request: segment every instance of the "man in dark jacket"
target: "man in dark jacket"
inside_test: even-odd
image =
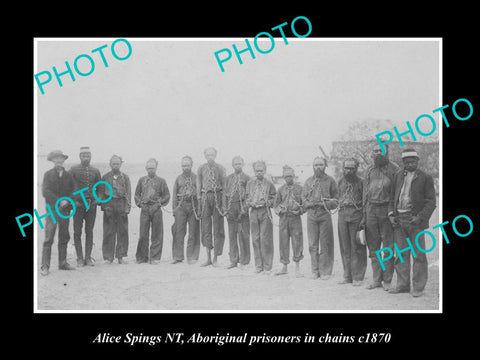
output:
[[[338,203],[338,191],[336,182],[332,177],[325,173],[327,162],[326,158],[316,157],[313,162],[314,175],[308,178],[304,184],[302,194],[302,202],[305,210],[307,208],[307,231],[309,242],[309,250],[311,258],[312,278],[317,279],[328,280],[332,274],[334,258],[334,238],[331,211]]]
[[[67,245],[70,238],[69,229],[69,217],[67,213],[72,210],[72,206],[66,199],[62,199],[58,205],[59,210],[62,215],[68,218],[60,217],[62,216],[55,217],[56,223],[54,223],[51,216],[46,216],[45,229],[45,240],[43,244],[42,255],[41,275],[45,276],[49,274],[51,254],[51,249],[58,223],[59,232],[58,239],[58,266],[60,270],[73,270],[75,269],[66,262],[67,253]],[[63,163],[69,157],[58,150],[48,153],[47,160],[54,162],[54,167],[45,173],[42,185],[42,195],[44,196],[48,211],[49,206],[52,213],[55,211],[55,205],[61,197],[71,197],[74,187],[74,183],[71,175],[64,170]]]
[[[348,158],[343,163],[343,172],[344,176],[338,181],[339,197],[338,230],[340,250],[344,271],[344,280],[339,284],[346,284],[351,283],[355,286],[359,286],[364,279],[367,266],[367,257],[366,246],[359,243],[356,239],[357,232],[363,215],[362,201],[363,193],[363,178],[357,176],[357,172],[359,164],[357,160],[353,158]]]
[[[108,182],[113,190],[111,195],[109,187],[102,184],[101,189],[101,197],[105,200],[111,197],[108,203],[102,203],[101,208],[104,213],[103,220],[103,238],[102,251],[104,260],[108,264],[113,262],[115,256],[118,260],[119,265],[128,263],[123,258],[127,256],[129,242],[128,231],[128,217],[131,207],[131,184],[128,175],[119,170],[123,162],[121,157],[117,155],[113,155],[110,160],[111,171],[102,176],[102,180]]]
[[[417,235],[429,226],[428,222],[436,206],[436,198],[434,185],[432,177],[418,168],[419,157],[414,149],[405,149],[402,153],[402,159],[404,166],[404,170],[397,173],[393,181],[394,195],[389,204],[389,218],[394,228],[395,239],[398,249],[402,250],[409,247],[406,239],[409,238],[411,244],[416,244],[425,250],[425,243],[424,234]],[[388,291],[394,294],[410,291],[410,259],[411,249],[397,253],[394,265],[397,276],[397,283],[395,288]],[[426,256],[424,252],[414,250],[416,256],[413,261],[413,268],[412,283],[413,287],[412,296],[417,297],[422,295],[428,276],[428,265]]]
[[[141,208],[140,219],[140,234],[137,246],[136,257],[136,263],[149,263],[156,265],[160,263],[163,247],[163,219],[161,207],[167,205],[170,199],[170,193],[166,181],[162,178],[156,175],[158,161],[152,158],[147,161],[146,166],[147,175],[140,178],[137,184],[134,198],[137,206]],[[149,250],[149,240],[150,226],[152,230],[150,248]]]
[[[301,198],[303,187],[299,184],[294,182],[295,178],[294,169],[287,165],[283,167],[283,175],[285,182],[278,190],[274,202],[274,211],[279,217],[279,241],[280,261],[283,265],[280,271],[276,272],[275,275],[280,275],[287,274],[287,266],[290,262],[289,248],[291,238],[291,242],[293,253],[293,260],[296,266],[295,273],[297,277],[304,277],[300,270],[300,262],[303,258],[303,235],[301,215],[305,212]]]
[[[272,182],[264,177],[266,170],[266,163],[263,161],[257,161],[253,163],[253,168],[255,175],[255,179],[251,179],[247,184],[246,189],[246,205],[250,210],[249,216],[250,220],[250,229],[254,256],[255,270],[256,274],[262,273],[269,276],[271,273],[274,251],[273,236],[273,224],[271,212],[276,194],[276,189]]]
[[[88,266],[94,266],[94,261],[91,255],[93,247],[93,232],[96,216],[96,208],[98,204],[93,195],[92,190],[93,186],[101,180],[101,175],[98,169],[90,165],[91,157],[91,152],[89,147],[80,147],[80,164],[72,166],[70,173],[73,178],[75,186],[74,191],[77,192],[74,198],[76,206],[76,211],[73,219],[74,241],[77,257],[77,267]],[[85,256],[84,258],[81,239],[82,228],[85,222]],[[87,188],[85,191],[78,191]]]
[[[191,264],[195,263],[199,258],[200,244],[200,226],[197,213],[198,203],[196,187],[196,174],[192,172],[193,160],[190,156],[184,156],[181,161],[182,174],[177,177],[174,183],[172,194],[172,207],[175,220],[172,226],[172,264],[181,263],[185,257],[185,237],[187,233],[187,224],[188,226],[188,237],[186,251],[187,262]]]
[[[246,185],[251,178],[243,172],[244,160],[239,156],[235,156],[232,160],[232,166],[235,172],[226,177],[225,188],[223,192],[223,198],[222,203],[224,207],[223,211],[227,219],[229,234],[229,249],[230,265],[226,268],[230,269],[239,266],[242,268],[250,263],[250,223],[248,210],[245,204],[246,198]]]
[[[196,186],[197,198],[200,202],[201,225],[201,239],[202,245],[206,248],[207,260],[200,266],[209,266],[207,265],[217,266],[217,259],[223,252],[225,238],[224,223],[224,218],[221,213],[222,205],[223,190],[225,185],[226,171],[222,165],[215,162],[217,151],[214,147],[210,147],[204,150],[204,155],[207,162],[200,166],[197,171]],[[213,260],[211,255],[213,249]]]

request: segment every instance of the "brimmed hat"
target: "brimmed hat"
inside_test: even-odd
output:
[[[48,161],[52,161],[54,158],[61,157],[65,160],[68,158],[68,155],[64,154],[63,153],[61,150],[53,150],[47,155],[47,159]]]

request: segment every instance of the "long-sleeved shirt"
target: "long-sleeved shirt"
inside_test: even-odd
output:
[[[262,180],[254,179],[250,180],[247,184],[246,189],[246,203],[247,207],[252,207],[254,208],[258,205],[262,206],[261,201],[264,202],[263,206],[272,207],[273,205],[276,194],[276,190],[272,182],[264,178]]]
[[[393,185],[392,187],[394,175],[401,169],[394,163],[390,161],[387,165],[380,167],[375,166],[374,164],[369,166],[366,170],[365,174],[363,199],[364,207],[364,212],[366,209],[366,205],[367,203],[384,205],[389,203],[392,195]]]
[[[233,173],[228,176],[225,181],[225,188],[223,194],[223,204],[226,205],[229,203],[234,202],[245,201],[246,197],[246,187],[249,180],[250,182],[250,177],[241,171],[239,174]]]
[[[182,173],[176,179],[174,183],[173,190],[172,204],[172,208],[175,209],[183,198],[187,199],[192,198],[196,198],[197,194],[196,183],[196,176],[193,172],[188,176]]]
[[[120,171],[119,174],[115,174],[111,171],[103,175],[102,180],[107,182],[111,185],[113,190],[113,194],[112,198],[117,198],[121,199],[123,198],[127,200],[127,207],[129,212],[131,205],[131,183],[128,175]],[[107,200],[110,196],[110,189],[102,183],[99,187],[101,190],[101,196],[98,196],[103,200]]]
[[[162,206],[167,205],[170,199],[170,193],[166,181],[162,178],[157,176],[149,177],[148,175],[140,178],[137,185],[135,193],[135,202],[138,207],[145,204],[149,205],[153,204],[158,203]]]
[[[90,166],[86,166],[79,164],[71,167],[69,171],[73,178],[74,182],[74,192],[81,189],[88,187],[88,190],[82,192],[84,196],[87,200],[94,200],[92,192],[92,188],[97,182],[101,181],[101,176],[100,172],[97,168]],[[75,200],[79,203],[83,203],[83,201],[80,193],[74,196]]]
[[[360,220],[362,216],[363,210],[363,178],[356,176],[352,182],[349,181],[344,177],[341,178],[338,183],[339,197],[339,216],[343,216],[344,219],[355,220]]]
[[[275,198],[274,205],[275,212],[278,214],[282,208],[288,212],[293,210],[294,211],[299,211],[299,215],[303,214],[304,212],[302,197],[302,191],[303,189],[301,185],[295,183],[291,185],[283,184],[278,190]]]
[[[361,209],[363,202],[363,179],[357,176],[352,182],[349,181],[344,177],[341,178],[338,183],[339,197],[339,205],[341,208],[350,206],[355,207]]]
[[[56,211],[53,207],[58,199],[65,196],[72,198],[72,192],[74,192],[74,182],[71,174],[64,170],[62,172],[62,176],[60,176],[58,171],[54,168],[47,171],[44,175],[42,186],[42,194],[44,197],[47,204],[49,204],[53,211]]]
[[[222,165],[214,163],[213,165],[209,165],[207,162],[198,168],[197,175],[197,195],[200,199],[201,192],[214,191],[220,191],[224,188],[224,184],[226,176],[226,172],[224,167]]]
[[[303,187],[302,196],[303,204],[307,207],[322,206],[323,199],[338,199],[338,189],[335,180],[330,176],[326,174],[321,175],[323,176],[317,177],[313,176],[307,179]]]

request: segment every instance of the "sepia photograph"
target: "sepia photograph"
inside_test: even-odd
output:
[[[123,312],[172,313],[256,313],[442,313],[442,233],[437,226],[442,221],[442,115],[438,110],[442,105],[442,38],[319,38],[287,35],[288,41],[271,31],[272,38],[34,38],[34,210],[31,227],[34,235],[34,311],[38,313]]]

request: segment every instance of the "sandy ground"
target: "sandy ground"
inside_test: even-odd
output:
[[[315,280],[311,278],[305,215],[303,216],[304,230],[304,259],[301,264],[305,278],[296,278],[294,274],[294,263],[289,264],[289,275],[271,276],[254,273],[252,248],[252,262],[244,269],[235,268],[228,270],[228,238],[225,242],[224,253],[219,259],[219,267],[200,267],[206,256],[202,247],[199,261],[195,264],[170,264],[172,243],[170,228],[174,218],[170,213],[164,213],[164,242],[162,260],[159,265],[134,264],[139,228],[139,208],[133,208],[129,218],[130,242],[127,265],[104,264],[101,253],[102,233],[102,212],[98,210],[94,234],[94,245],[93,256],[96,260],[96,266],[80,268],[75,271],[58,271],[57,266],[57,237],[53,248],[51,272],[46,278],[36,272],[38,310],[337,310],[435,310],[439,308],[439,286],[438,247],[429,254],[429,277],[424,296],[415,299],[409,294],[392,295],[382,289],[368,290],[364,288],[371,280],[370,259],[367,269],[367,278],[362,286],[338,285],[343,277],[343,269],[338,246],[338,236],[335,230],[335,257],[333,276],[328,280]],[[275,253],[274,258],[274,271],[280,268],[278,246],[278,227],[274,226]],[[38,269],[41,259],[41,248],[45,233],[38,228],[37,249]],[[76,265],[72,230],[68,250],[69,264]],[[438,214],[436,210],[429,225],[437,224]],[[337,215],[333,219],[335,229],[337,225]],[[278,217],[274,216],[274,222],[278,225]],[[438,243],[438,232],[434,233]],[[427,248],[431,244],[427,238]],[[225,221],[225,229],[227,234],[227,225]]]

